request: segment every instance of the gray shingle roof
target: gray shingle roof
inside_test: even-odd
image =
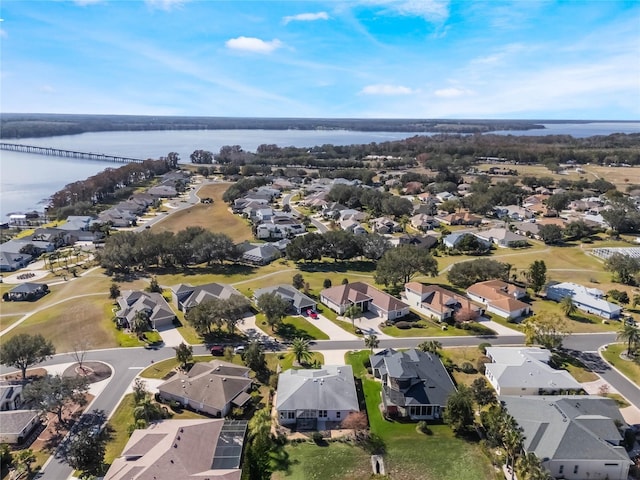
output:
[[[352,369],[351,365],[325,365],[320,370],[287,370],[279,375],[278,383],[276,409],[281,410],[348,410],[359,411],[359,406]]]

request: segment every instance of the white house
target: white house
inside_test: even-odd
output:
[[[583,392],[582,386],[565,370],[555,370],[548,363],[551,358],[551,351],[537,347],[487,347],[486,353],[492,362],[485,364],[485,376],[496,391],[498,395],[551,395]]]
[[[569,282],[563,282],[547,287],[546,292],[546,297],[553,300],[560,301],[565,297],[570,296],[575,306],[579,309],[588,313],[597,315],[606,319],[615,319],[619,318],[622,310],[620,306],[604,300],[604,292],[598,289],[585,287],[585,286]]]
[[[280,373],[278,380],[277,394],[275,406],[279,423],[286,426],[294,426],[299,429],[316,430],[323,430],[340,424],[350,413],[359,411],[359,404],[351,365],[326,365],[319,369],[305,369],[297,370],[291,369]]]

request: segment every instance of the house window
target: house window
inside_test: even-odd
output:
[[[558,473],[561,475],[563,474],[564,470],[564,465],[560,465]]]
[[[293,411],[288,411],[287,414],[287,418],[290,419],[294,419],[295,417],[295,412]]]
[[[318,417],[321,418],[326,418],[327,416],[327,410],[319,410],[318,413]]]
[[[336,412],[336,417],[337,419],[341,418],[341,412],[339,411]]]
[[[575,465],[573,471],[574,474],[577,474],[578,472],[579,466],[577,465]]]

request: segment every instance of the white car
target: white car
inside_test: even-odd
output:
[[[234,354],[240,354],[240,355],[244,353],[245,351],[245,346],[241,345],[240,346],[236,346],[234,349]]]

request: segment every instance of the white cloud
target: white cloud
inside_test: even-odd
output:
[[[304,13],[296,15],[290,16],[286,16],[283,18],[283,22],[285,25],[292,21],[306,21],[329,20],[329,15],[325,12],[318,12],[316,13]]]
[[[258,53],[270,53],[283,46],[283,44],[280,40],[276,39],[270,41],[266,41],[256,38],[242,36],[228,40],[225,44],[227,48],[234,50],[246,51]]]
[[[145,2],[150,8],[167,11],[171,11],[172,9],[181,7],[185,3],[190,0],[145,0]],[[90,0],[88,1],[94,1]]]
[[[443,22],[449,17],[449,0],[370,0],[364,3],[383,6],[386,7],[386,11],[404,16],[414,16],[423,17],[426,21],[433,22]]]
[[[360,93],[368,95],[383,95],[387,96],[396,95],[409,95],[415,93],[411,88],[399,85],[379,84],[369,85],[363,88]]]
[[[434,93],[436,97],[445,98],[453,98],[471,94],[471,91],[464,89],[452,87],[453,88],[448,88],[436,90]]]

